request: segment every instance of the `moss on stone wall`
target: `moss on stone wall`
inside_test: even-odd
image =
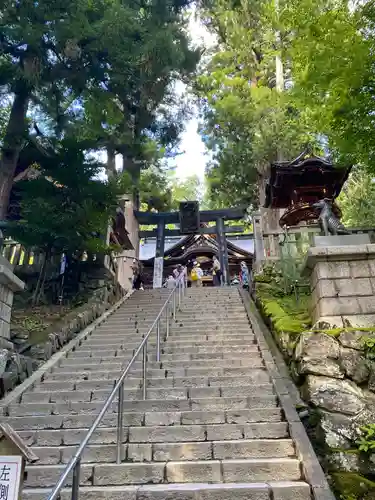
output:
[[[331,474],[333,486],[340,500],[374,500],[375,496],[375,482],[373,482],[359,474],[351,472],[342,472],[338,471]]]
[[[375,328],[351,328],[349,324],[345,328],[325,329],[323,323],[320,329],[311,329],[311,320],[309,316],[309,305],[310,295],[297,296],[285,293],[271,274],[268,280],[257,282],[256,287],[257,304],[289,366],[293,378],[300,384],[310,377],[312,381],[322,378],[322,385],[330,378],[329,370],[333,371],[333,382],[339,386],[345,383],[353,385],[347,387],[349,396],[355,399],[358,395],[351,391],[354,383],[350,376],[350,369],[354,369],[357,357],[361,358],[361,353],[352,348],[357,337],[360,347],[362,336],[356,332],[363,332],[363,339],[375,332]],[[350,426],[350,417],[337,415],[329,419],[330,414],[326,408],[311,409],[310,419],[305,423],[309,436],[331,481],[338,500],[375,500],[375,483],[372,476],[373,467],[367,467],[366,460],[362,460],[353,440],[351,449],[335,450],[332,445],[336,438],[338,444],[345,439],[346,434],[341,435],[340,426]],[[296,345],[306,347],[302,336],[306,335],[306,346],[314,333],[327,335],[337,340],[325,343],[331,347],[331,358],[322,350],[322,360],[316,355],[313,339],[309,345],[313,360],[306,354],[296,360]],[[342,344],[339,336],[344,333],[353,332],[357,334],[352,343]],[[326,415],[324,425],[319,425],[322,414]],[[335,352],[341,349],[340,356]],[[304,365],[300,364],[303,356]],[[367,418],[373,417],[371,412]],[[335,343],[339,346],[335,349]],[[327,439],[326,430],[329,435]]]

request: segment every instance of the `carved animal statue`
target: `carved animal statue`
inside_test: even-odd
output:
[[[319,223],[323,232],[327,236],[331,234],[333,235],[344,234],[351,234],[344,226],[336,216],[333,212],[332,200],[325,198],[313,204],[313,207],[320,210],[319,219]]]

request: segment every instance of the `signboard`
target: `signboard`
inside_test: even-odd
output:
[[[21,477],[22,465],[22,456],[0,456],[0,500],[19,500],[19,493]]]
[[[180,218],[180,230],[181,234],[194,234],[199,231],[200,227],[200,220],[199,203],[196,201],[186,201],[180,203],[179,220]]]
[[[163,283],[163,257],[155,257],[154,260],[154,265],[153,284],[153,288],[161,288]]]

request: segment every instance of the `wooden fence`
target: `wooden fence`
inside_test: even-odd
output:
[[[267,233],[263,233],[264,254],[264,259],[267,261],[277,261],[284,257],[295,257],[304,255],[312,244],[314,235],[320,235],[321,231],[319,225],[312,225],[310,226],[302,226],[291,227],[285,230],[270,231]],[[371,243],[375,243],[375,228],[348,228],[349,231],[354,234],[359,234],[368,233]]]
[[[27,274],[29,272],[37,273],[40,269],[44,261],[44,253],[37,250],[29,249],[11,239],[5,239],[1,251],[1,255],[13,265],[16,271]],[[49,257],[47,264],[47,268],[55,270],[55,273],[59,274],[63,254],[54,254]],[[113,254],[109,254],[108,259],[105,259],[106,267],[114,274],[116,274],[117,266],[116,259]],[[95,255],[88,256],[87,252],[83,252],[80,261],[85,262],[90,260],[94,262],[98,257]]]

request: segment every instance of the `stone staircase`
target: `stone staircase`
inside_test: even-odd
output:
[[[296,455],[295,446],[257,344],[238,290],[230,288],[189,289],[166,342],[162,346],[161,363],[155,361],[155,335],[149,347],[148,380],[148,400],[142,401],[141,378],[141,359],[136,363],[125,383],[123,450],[123,463],[116,464],[116,440],[117,404],[113,404],[87,448],[82,460],[80,482],[80,500],[312,500],[310,485],[304,481],[301,464]],[[41,460],[28,468],[22,498],[29,500],[46,499],[113,387],[116,380],[155,318],[170,291],[156,290],[135,293],[87,338],[15,401],[6,406],[4,420],[18,432]],[[61,500],[71,499],[71,491],[67,487],[61,494]]]

